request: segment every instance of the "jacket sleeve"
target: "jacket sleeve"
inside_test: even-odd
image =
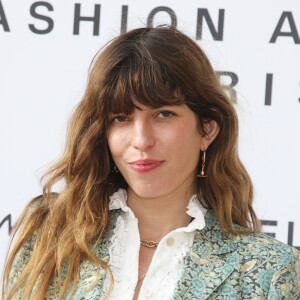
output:
[[[294,248],[292,248],[292,258],[289,263],[285,265],[279,270],[275,273],[272,279],[268,296],[267,300],[275,300],[279,299],[292,300],[300,300],[300,252]]]

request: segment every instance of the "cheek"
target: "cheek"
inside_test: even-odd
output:
[[[112,130],[108,133],[107,137],[108,143],[108,144],[110,151],[113,157],[117,156],[121,151],[122,153],[122,148],[121,148],[123,144],[124,143],[120,142],[121,136],[116,131]]]
[[[170,149],[170,154],[175,151],[177,155],[184,155],[184,156],[192,154],[199,154],[201,142],[201,136],[195,128],[189,124],[181,124],[181,126],[176,127],[171,131],[162,132],[161,137],[162,142],[165,144],[168,149]]]

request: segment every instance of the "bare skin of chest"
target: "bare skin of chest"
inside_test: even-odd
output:
[[[135,292],[134,295],[133,300],[137,300],[139,295],[140,289],[142,285],[144,277],[145,277],[148,270],[154,254],[156,249],[156,247],[150,248],[146,248],[148,247],[141,246],[139,256],[139,273],[138,278],[139,280],[136,286]]]

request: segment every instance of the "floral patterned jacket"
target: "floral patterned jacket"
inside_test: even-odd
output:
[[[205,217],[206,227],[202,230],[197,232],[191,249],[185,259],[185,266],[172,296],[171,300],[218,299],[250,299],[254,300],[273,299],[284,299],[295,300],[300,299],[300,253],[295,249],[281,243],[264,234],[224,235],[214,212],[209,210]],[[101,268],[97,283],[93,284],[97,275],[97,267],[87,261],[83,261],[80,266],[80,278],[73,300],[100,300],[103,283],[107,272]],[[11,284],[16,280],[24,266],[28,261],[34,244],[35,236],[26,242],[14,261],[10,279]],[[94,246],[93,250],[95,254],[105,262],[109,262],[109,248],[117,216],[121,212],[117,210],[112,213],[112,221],[108,231],[100,243]],[[52,285],[50,286],[46,299],[57,299]],[[18,295],[13,299],[22,299],[22,295]]]

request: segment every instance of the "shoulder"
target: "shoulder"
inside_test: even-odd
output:
[[[248,259],[252,258],[260,261],[263,260],[267,260],[271,263],[276,263],[278,266],[288,264],[294,260],[299,261],[300,257],[300,253],[297,249],[283,243],[263,233],[247,233],[245,228],[238,225],[234,225],[234,228],[241,231],[246,231],[242,234],[225,234],[222,230],[215,214],[212,210],[209,210],[205,217],[206,227],[201,233],[211,242],[213,248],[218,250],[214,252],[223,253],[234,251],[236,255],[240,256],[240,258],[244,257]]]
[[[225,263],[226,267],[234,271],[228,278],[226,284],[233,286],[245,295],[265,295],[272,295],[273,299],[298,299],[300,296],[300,254],[298,250],[279,241],[263,233],[224,234],[213,212],[206,216],[206,221],[207,228],[197,235],[197,240],[195,249],[201,249],[204,243],[209,249],[209,253],[216,255]],[[244,231],[242,227],[236,225],[238,230]],[[201,239],[202,234],[206,240]],[[239,278],[238,283],[235,278]]]
[[[242,274],[249,274],[250,277],[254,272],[259,277],[255,280],[264,280],[263,276],[272,278],[272,282],[276,282],[279,278],[286,278],[283,280],[288,281],[286,277],[288,276],[291,281],[300,288],[300,252],[295,248],[285,244],[263,233],[249,233],[245,234],[234,235],[232,238],[235,244],[235,250],[230,256],[238,258]]]
[[[14,234],[13,239],[16,239],[14,248],[10,249],[11,255],[15,252],[12,263],[10,271],[10,283],[15,282],[22,272],[28,263],[32,255],[37,238],[38,234],[38,228],[34,228],[31,224],[33,216],[37,214],[42,205],[46,202],[43,196],[38,196],[31,200],[24,210],[18,221],[16,225]],[[33,228],[31,232],[29,232],[29,227]],[[16,252],[14,251],[16,248]]]
[[[242,255],[250,256],[254,259],[263,260],[267,260],[271,263],[275,264],[279,267],[290,264],[293,261],[300,261],[300,252],[295,248],[285,244],[263,233],[248,233],[234,236],[233,239],[237,244],[237,251]]]
[[[43,196],[38,196],[31,200],[24,210],[17,223],[15,235],[20,240],[22,239],[24,232],[28,227],[28,223],[31,219],[33,215],[37,212],[42,205],[46,202]],[[22,256],[27,257],[31,252],[32,251],[37,237],[38,229],[36,228],[33,232],[25,241],[22,245],[16,256],[16,258],[20,256]]]
[[[237,235],[234,239],[236,243],[236,251],[227,257],[227,262],[230,263],[237,257],[239,261],[238,266],[240,281],[244,286],[244,291],[254,289],[259,290],[263,293],[268,293],[268,297],[274,297],[271,299],[298,299],[300,296],[300,253],[297,249],[287,245],[263,233],[248,233],[250,234]]]

